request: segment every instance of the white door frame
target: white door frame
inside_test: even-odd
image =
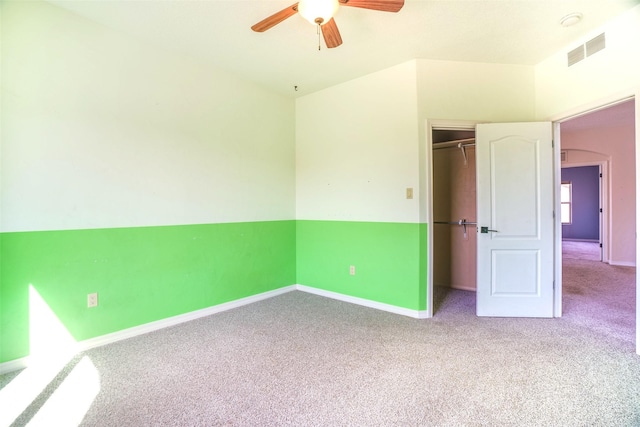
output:
[[[560,123],[567,120],[635,98],[635,134],[636,192],[640,192],[640,87],[635,89],[600,99],[563,113],[555,115],[548,119],[554,123],[553,127],[555,144],[554,149],[554,158],[556,206],[556,212],[560,213],[560,200],[559,196],[561,163],[560,158]],[[480,122],[470,121],[432,120],[426,119],[426,148],[425,152],[427,169],[426,178],[427,199],[426,220],[428,225],[427,286],[427,317],[433,317],[433,214],[432,201],[433,183],[432,130],[449,128],[456,129],[475,129],[475,125]],[[556,296],[555,300],[554,315],[559,318],[562,314],[562,250],[560,217],[559,213],[556,217],[556,236],[554,261],[555,265]],[[637,232],[640,228],[640,197],[636,197],[636,266],[640,266],[640,242],[637,238]],[[636,325],[640,325],[640,274],[636,274]],[[640,327],[636,326],[636,353],[640,355]]]
[[[476,130],[476,125],[484,122],[478,121],[448,120],[427,119],[425,132],[426,138],[425,162],[427,169],[426,178],[427,200],[426,219],[428,231],[427,236],[427,260],[426,319],[434,316],[433,297],[434,288],[433,271],[433,147],[432,134],[433,130]],[[554,278],[555,282],[554,293],[554,317],[560,317],[562,312],[562,291],[561,272],[562,254],[560,217],[558,213],[554,226],[554,234],[555,238],[554,247]],[[559,212],[560,164],[559,124],[554,123],[553,130],[553,136],[556,143],[554,147],[554,181],[556,196],[556,211]]]
[[[433,169],[433,147],[432,134],[433,130],[462,130],[467,131],[471,130],[475,131],[478,121],[438,120],[432,120],[428,119],[426,122],[426,151],[425,149],[427,171],[426,175],[427,201],[426,217],[427,227],[427,287],[426,318],[433,317],[434,312],[433,305],[433,293],[434,289],[433,270]]]
[[[427,168],[426,179],[426,187],[427,191],[426,198],[427,207],[426,211],[427,233],[427,285],[426,293],[427,297],[425,318],[430,318],[434,316],[433,297],[434,288],[433,271],[433,148],[432,134],[433,130],[475,130],[477,124],[485,122],[479,121],[449,120],[427,119],[425,129],[426,138],[425,163]],[[555,202],[557,215],[554,226],[554,283],[554,317],[560,317],[562,313],[562,252],[559,191],[560,185],[560,124],[553,122],[554,152],[554,182]]]
[[[640,242],[637,238],[637,232],[640,228],[640,197],[637,196],[640,189],[640,87],[635,89],[613,95],[607,98],[597,100],[570,111],[551,117],[551,119],[554,123],[554,134],[560,135],[559,129],[560,123],[576,117],[634,99],[635,101],[635,156],[636,188],[636,267],[640,266]],[[636,353],[640,354],[640,314],[640,275],[636,273]],[[560,140],[556,139],[556,156],[557,167],[560,168]],[[556,279],[561,278],[561,253],[559,254],[560,260],[556,259],[557,268]],[[559,193],[556,197],[557,210],[559,213]],[[561,246],[561,234],[556,244]],[[559,221],[559,215],[556,215],[557,221]]]
[[[608,161],[603,160],[601,161],[597,161],[573,163],[569,163],[564,166],[561,165],[561,169],[576,168],[590,166],[598,166],[602,177],[599,183],[599,189],[600,207],[602,210],[600,217],[600,242],[602,245],[601,251],[602,257],[601,261],[608,263],[609,259],[609,251],[611,246],[609,229],[610,231],[610,207],[609,188],[610,182],[608,174]]]

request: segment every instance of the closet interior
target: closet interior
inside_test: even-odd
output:
[[[434,285],[439,286],[475,291],[476,287],[476,253],[477,249],[476,204],[475,130],[434,130],[432,134],[433,162],[433,268]]]

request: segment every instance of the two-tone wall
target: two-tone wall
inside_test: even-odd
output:
[[[297,280],[299,284],[417,311],[425,310],[425,283],[424,242],[426,228],[419,220],[419,147],[415,65],[412,61],[298,99],[296,103],[296,197],[297,237]],[[406,199],[407,188],[413,189],[414,198]],[[355,266],[355,274],[351,275],[350,266]]]
[[[2,111],[0,325],[0,363],[29,355],[30,286],[35,289],[76,340],[82,340],[295,284],[295,134],[293,101],[177,54],[152,47],[40,1],[2,3]],[[99,307],[87,309],[87,293],[98,292]]]
[[[177,53],[160,50],[42,2],[6,2],[1,4],[2,90],[1,94],[0,323],[0,363],[29,354],[29,287],[34,288],[78,341],[295,284],[393,306],[419,316],[426,311],[430,164],[425,126],[427,120],[522,121],[547,118],[639,83],[640,59],[616,47],[614,78],[604,72],[612,67],[581,68],[579,80],[561,67],[563,52],[535,67],[416,59],[294,100],[282,97]],[[637,35],[639,7],[616,21],[610,39],[614,47],[623,33]],[[99,292],[99,307],[86,309],[86,297],[89,292]],[[407,198],[407,188],[413,189],[413,198]]]
[[[296,165],[297,279],[299,284],[417,311],[416,316],[425,315],[427,307],[427,224],[430,211],[427,177],[431,175],[431,166],[426,148],[425,123],[429,119],[492,121],[532,120],[534,115],[534,76],[533,67],[422,60],[415,60],[300,98],[296,101]],[[413,199],[406,199],[407,188],[413,189]],[[351,276],[349,268],[354,265],[356,274]]]

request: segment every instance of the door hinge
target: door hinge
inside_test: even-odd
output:
[[[603,177],[602,173],[600,173],[599,176],[601,179]]]
[[[602,248],[603,246],[603,244],[601,243],[599,243],[599,247]]]
[[[603,209],[601,208],[599,208],[599,212],[602,213],[603,211]]]

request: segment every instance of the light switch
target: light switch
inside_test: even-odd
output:
[[[406,188],[406,199],[413,199],[413,188]]]

